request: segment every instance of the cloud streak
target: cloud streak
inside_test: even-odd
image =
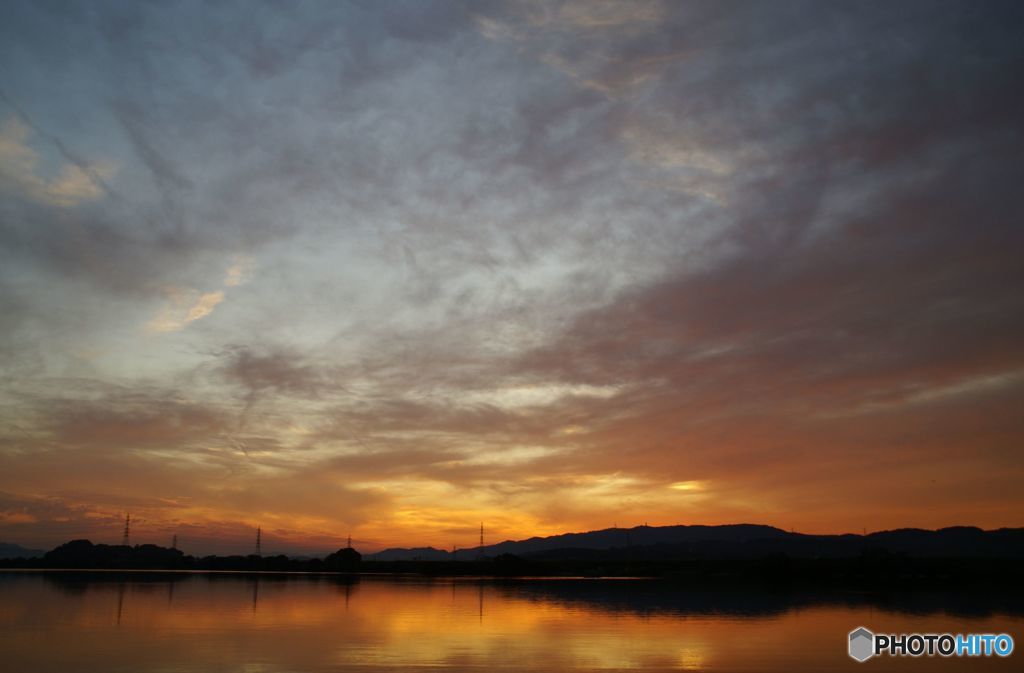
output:
[[[224,291],[218,291],[203,293],[193,290],[184,290],[180,288],[172,287],[166,290],[166,304],[153,319],[146,324],[146,331],[159,333],[180,331],[190,323],[201,319],[209,315],[224,298]]]
[[[50,180],[39,175],[38,168],[40,157],[38,153],[30,144],[31,129],[14,116],[6,120],[0,130],[0,176],[10,188],[16,189],[42,204],[69,207],[104,196],[104,181],[114,174],[113,166],[105,164],[92,165],[67,162],[60,166],[59,174]]]

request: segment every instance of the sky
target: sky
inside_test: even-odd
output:
[[[476,546],[482,522],[487,542],[619,526],[753,522],[818,534],[967,524],[990,528],[1024,525],[1024,5],[1018,2],[610,2],[17,2],[0,7],[0,540],[46,549],[75,537],[118,544],[127,512],[133,517],[132,542],[171,543],[193,553],[248,553],[261,526],[264,552],[334,550],[350,535],[356,548]]]

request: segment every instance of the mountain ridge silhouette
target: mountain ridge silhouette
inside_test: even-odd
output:
[[[798,558],[843,558],[859,556],[867,552],[899,554],[919,557],[975,558],[1024,558],[1024,528],[1003,528],[986,530],[973,526],[954,526],[938,529],[902,528],[861,535],[851,533],[822,535],[788,532],[772,526],[744,523],[712,526],[705,525],[639,526],[628,528],[614,528],[505,541],[494,544],[461,549],[454,553],[432,547],[392,548],[364,555],[367,561],[456,561],[510,555],[539,560],[601,560],[711,558],[736,559],[783,555]]]

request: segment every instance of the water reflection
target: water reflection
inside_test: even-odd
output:
[[[873,609],[922,615],[941,611],[963,616],[984,617],[996,614],[1024,615],[1024,595],[1019,591],[983,591],[961,587],[896,592],[840,590],[841,589],[717,585],[713,587],[669,584],[659,581],[569,581],[547,580],[538,582],[497,582],[496,587],[511,597],[619,612],[654,614],[747,617],[770,617],[817,606],[837,606]]]
[[[693,588],[638,581],[500,581],[320,576],[151,573],[0,573],[0,644],[10,671],[264,671],[407,670],[420,667],[465,671],[499,668],[532,671],[589,670],[861,670],[845,655],[845,633],[861,623],[880,630],[1007,631],[1021,643],[1024,610],[1018,597],[960,592],[935,592],[893,595],[839,592]],[[897,665],[900,670],[958,670],[964,661],[923,659],[871,663]],[[1006,667],[1007,661],[971,661],[971,670]],[[787,645],[800,637],[810,650],[801,655]]]
[[[116,624],[120,627],[123,610],[124,598],[125,583],[123,581],[118,583],[118,592],[117,615]]]

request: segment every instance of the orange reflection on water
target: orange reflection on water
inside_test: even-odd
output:
[[[423,667],[464,671],[498,668],[537,671],[584,670],[859,670],[845,654],[845,634],[858,625],[893,631],[1010,631],[1020,642],[1021,618],[1004,616],[965,620],[939,613],[926,616],[887,612],[864,606],[793,604],[788,599],[745,597],[741,592],[689,594],[683,589],[624,582],[490,582],[474,580],[363,579],[355,582],[325,577],[223,575],[63,577],[49,573],[0,576],[0,647],[13,671],[262,671],[406,670]],[[901,670],[953,670],[964,661],[923,659],[898,661]],[[972,660],[972,670],[1002,663]],[[679,596],[662,596],[669,588]]]

